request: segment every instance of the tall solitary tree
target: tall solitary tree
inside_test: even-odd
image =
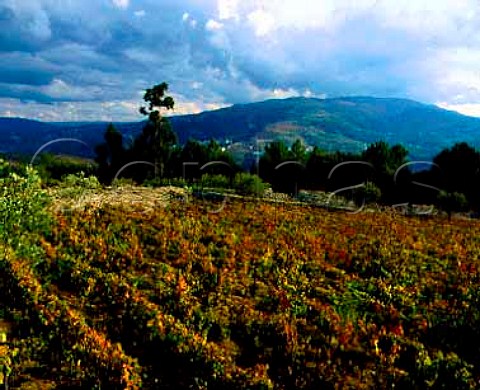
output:
[[[161,115],[161,109],[172,110],[174,107],[174,99],[170,96],[165,96],[168,89],[168,84],[164,82],[146,90],[143,100],[148,104],[140,108],[140,113],[148,117],[148,121],[141,134],[135,141],[134,146],[135,154],[154,163],[155,167],[155,176],[164,177],[166,168],[174,146],[177,142],[177,138],[170,125],[168,119]]]

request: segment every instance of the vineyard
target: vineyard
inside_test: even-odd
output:
[[[178,200],[146,212],[140,208],[106,205],[54,212],[50,227],[37,234],[29,249],[21,249],[26,241],[6,242],[1,261],[0,334],[3,320],[8,326],[8,343],[0,343],[10,388],[77,389],[272,389],[397,388],[472,389],[480,387],[480,223],[471,220],[407,217],[385,212],[350,214],[294,205],[231,200],[217,213],[218,203],[197,199],[187,202]]]

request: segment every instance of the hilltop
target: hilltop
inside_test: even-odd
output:
[[[332,151],[359,152],[368,144],[382,139],[392,144],[401,143],[409,150],[411,159],[430,159],[438,152],[456,142],[465,141],[476,147],[480,147],[480,119],[466,116],[452,111],[406,99],[362,97],[346,97],[329,99],[301,98],[275,99],[256,103],[240,104],[225,108],[196,114],[172,116],[170,120],[180,142],[184,143],[189,137],[201,140],[214,138],[223,143],[228,143],[237,158],[247,152],[250,147],[263,140],[284,139],[288,144],[298,137],[310,146],[317,145],[323,149]],[[103,141],[103,135],[107,122],[79,122],[51,123],[15,118],[0,118],[0,151],[7,153],[21,153],[32,156],[42,145],[52,140],[62,138],[78,138],[89,146],[72,142],[49,146],[50,151],[93,157],[95,145]],[[141,131],[144,121],[114,124],[122,132],[127,143]]]

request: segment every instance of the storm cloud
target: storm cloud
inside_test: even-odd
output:
[[[480,58],[480,6],[475,0],[438,1],[336,0],[205,0],[163,1],[145,0],[0,0],[0,116],[18,116],[48,120],[140,120],[138,109],[145,89],[163,81],[168,82],[176,103],[176,113],[196,112],[228,105],[291,96],[332,97],[354,95],[409,98],[480,116],[480,74],[477,69]]]

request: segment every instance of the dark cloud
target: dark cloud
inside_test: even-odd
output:
[[[27,100],[32,103],[16,110],[25,114],[25,107],[35,107],[35,114],[39,109],[38,103],[73,104],[90,119],[95,119],[95,102],[99,105],[98,117],[104,117],[107,107],[114,107],[116,116],[123,110],[129,119],[136,102],[141,101],[142,90],[164,80],[170,83],[172,93],[184,100],[185,107],[203,107],[209,104],[228,104],[303,93],[324,96],[363,95],[408,97],[429,102],[447,101],[452,93],[460,103],[480,103],[480,81],[475,67],[480,59],[480,38],[474,33],[480,23],[480,11],[472,0],[455,6],[443,0],[430,10],[423,1],[418,3],[359,0],[355,3],[342,0],[332,8],[329,2],[322,5],[304,0],[262,1],[209,0],[160,1],[154,0],[120,1],[0,0],[0,96],[8,101],[0,102],[0,112],[14,112],[16,101]]]
[[[0,53],[0,62],[1,66],[0,77],[0,82],[11,84],[22,84],[26,85],[39,86],[48,84],[52,81],[59,69],[47,61],[38,56],[23,52]]]
[[[29,101],[37,102],[45,104],[51,103],[54,99],[40,92],[36,91],[30,87],[23,85],[19,85],[0,83],[0,97],[4,98],[15,99],[19,100],[21,103]]]

